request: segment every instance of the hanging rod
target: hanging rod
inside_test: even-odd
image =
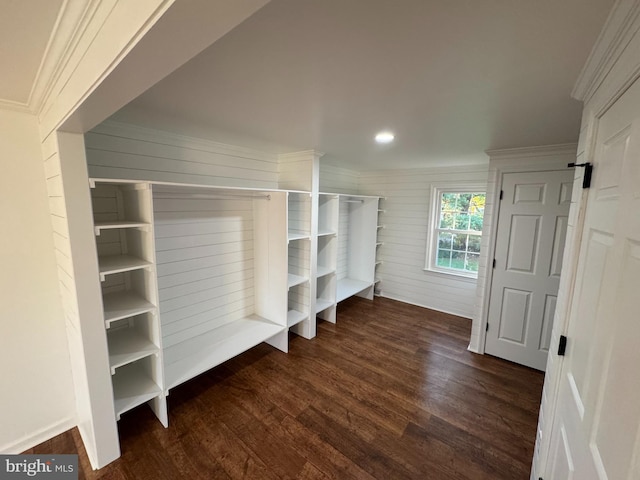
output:
[[[347,200],[343,200],[347,203],[364,203],[364,200],[360,199],[358,200],[354,200],[351,199]]]
[[[196,193],[184,193],[162,192],[161,191],[157,192],[157,198],[184,198],[212,199],[260,199],[271,200],[271,194],[238,194],[230,193],[218,194]]]

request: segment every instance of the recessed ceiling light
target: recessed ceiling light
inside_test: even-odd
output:
[[[393,141],[395,137],[393,133],[388,131],[383,131],[378,133],[375,137],[376,142],[385,144]]]

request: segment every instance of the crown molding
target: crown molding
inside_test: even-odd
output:
[[[295,152],[280,154],[278,154],[278,161],[283,163],[301,161],[321,158],[325,153],[315,150],[306,150],[304,151]]]
[[[571,155],[575,156],[577,151],[578,145],[577,143],[569,143],[567,144],[562,144],[543,146],[503,149],[487,150],[485,153],[489,156],[491,160],[505,158],[521,158],[544,157],[562,155]]]
[[[30,93],[28,104],[31,111],[37,114],[41,114],[44,106],[47,102],[66,67],[82,38],[84,32],[94,16],[100,4],[100,0],[65,0],[61,8],[47,45]]]
[[[23,102],[18,102],[5,99],[0,99],[0,109],[5,110],[10,110],[19,112],[24,113],[32,113],[31,109],[30,109],[28,104]]]
[[[610,72],[632,39],[640,29],[640,0],[617,0],[609,15],[602,30],[572,91],[573,97],[586,103],[594,94],[605,78]],[[640,68],[640,59],[637,59],[638,67],[636,71]]]

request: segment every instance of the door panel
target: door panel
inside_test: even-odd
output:
[[[541,217],[532,215],[514,215],[511,220],[512,222],[509,243],[509,250],[506,268],[509,271],[524,273],[534,273],[534,269],[536,261],[537,249],[539,242],[538,236]]]
[[[640,277],[640,150],[640,83],[636,82],[600,119],[595,147],[593,184],[587,202],[575,291],[567,331],[567,354],[563,361],[557,402],[553,411],[551,452],[542,478],[555,478],[564,450],[555,439],[565,433],[575,467],[575,477],[583,480],[600,479],[631,480],[640,478],[640,382],[636,371],[640,362],[640,292],[638,288]]]
[[[485,352],[544,371],[547,358],[565,240],[573,177],[573,171],[561,171],[526,172],[505,174],[502,181],[503,199],[500,204],[496,242],[496,267],[494,271],[490,296],[489,317],[489,328],[486,338]]]

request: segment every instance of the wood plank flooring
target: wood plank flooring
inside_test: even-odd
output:
[[[466,351],[472,322],[465,319],[377,297],[374,302],[356,298],[343,302],[338,309],[338,324],[319,323],[317,337],[311,342],[293,335],[288,355],[263,344],[171,391],[169,398],[170,428],[164,429],[145,405],[123,416],[119,424],[122,457],[99,471],[92,471],[77,430],[72,430],[24,453],[80,453],[80,478],[139,479],[411,479],[528,479],[544,374],[489,356],[477,356]]]

